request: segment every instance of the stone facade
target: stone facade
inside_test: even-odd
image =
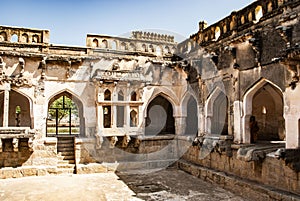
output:
[[[199,31],[180,44],[175,43],[173,36],[161,34],[136,31],[129,38],[91,34],[87,34],[86,47],[73,47],[50,44],[50,35],[48,30],[40,30],[0,26],[0,33],[0,136],[1,140],[0,167],[1,178],[31,175],[57,174],[64,171],[76,173],[110,171],[128,169],[167,167],[183,156],[181,161],[188,161],[197,165],[221,171],[277,188],[299,194],[299,123],[298,85],[299,77],[299,1],[289,0],[259,0],[208,27],[205,22],[199,22]]]

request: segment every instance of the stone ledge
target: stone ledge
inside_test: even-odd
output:
[[[234,193],[246,198],[250,198],[254,200],[275,200],[286,201],[290,200],[292,201],[296,200],[300,200],[300,195],[295,194],[277,189],[255,182],[239,178],[233,175],[229,175],[223,172],[221,172],[210,169],[200,166],[191,163],[183,160],[178,160],[177,165],[178,169],[182,170],[205,181],[218,184],[224,189],[234,191]]]

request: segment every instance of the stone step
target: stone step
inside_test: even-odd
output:
[[[58,160],[58,164],[63,164],[61,165],[66,164],[75,164],[75,158],[71,159],[67,159],[63,160],[65,159]]]
[[[65,144],[72,144],[73,146],[74,142],[75,141],[71,141],[67,140],[69,141],[58,141],[57,143],[58,145]]]
[[[74,154],[73,156],[63,156],[63,160],[74,160],[75,158]]]
[[[66,163],[64,164],[59,164],[58,163],[57,168],[67,168],[74,169],[75,168],[75,164]]]
[[[74,147],[74,144],[62,143],[61,144],[57,144],[58,149],[59,148],[70,147]]]
[[[57,153],[61,156],[74,156],[75,155],[74,152],[59,152]]]
[[[69,153],[74,154],[74,149],[68,148],[64,148],[66,149],[58,149],[57,152],[59,153],[63,153],[68,154]]]
[[[61,174],[59,175],[66,174],[74,174],[75,168],[57,168],[57,174]]]
[[[73,151],[74,153],[74,147],[59,147],[61,148],[57,148],[58,153],[59,152],[61,152],[68,151],[66,152]]]

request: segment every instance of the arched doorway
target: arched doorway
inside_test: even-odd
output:
[[[243,143],[250,143],[253,135],[257,135],[257,140],[265,141],[276,140],[285,140],[285,131],[283,113],[283,96],[281,91],[279,87],[269,81],[265,79],[261,79],[252,87],[248,90],[244,96],[243,103],[244,112],[243,121]],[[253,118],[254,116],[258,126],[258,131],[256,131],[256,134],[250,132],[250,118]]]
[[[48,106],[47,130],[47,136],[59,136],[70,135],[75,136],[80,135],[84,135],[84,129],[83,108],[82,103],[74,96],[68,92],[63,92],[50,99]]]
[[[146,121],[145,134],[148,135],[154,135],[171,134],[175,134],[175,121],[173,115],[173,110],[172,105],[167,99],[160,95],[159,95],[150,102],[147,108],[147,114]]]
[[[196,135],[198,131],[198,114],[197,103],[195,99],[191,96],[187,104],[187,113],[186,122],[185,135]]]
[[[266,83],[254,94],[252,102],[252,116],[254,116],[257,123],[259,129],[257,133],[257,140],[268,140],[266,141],[275,140],[283,140],[284,138],[283,129],[284,125],[283,118],[283,101],[282,96],[280,91],[270,84]]]

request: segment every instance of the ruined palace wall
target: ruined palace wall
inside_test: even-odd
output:
[[[246,179],[287,191],[293,192],[299,194],[300,190],[299,173],[293,170],[288,166],[286,165],[284,160],[278,159],[274,157],[268,156],[264,159],[256,161],[252,161],[248,162],[237,159],[237,149],[232,149],[232,156],[228,156],[225,154],[221,154],[216,152],[212,152],[202,159],[200,153],[198,146],[191,146],[185,154],[183,155],[182,159],[192,164],[223,172],[227,174],[236,176],[241,178]],[[181,166],[179,162],[179,168],[193,174],[196,174],[192,168],[192,165],[182,165]]]

